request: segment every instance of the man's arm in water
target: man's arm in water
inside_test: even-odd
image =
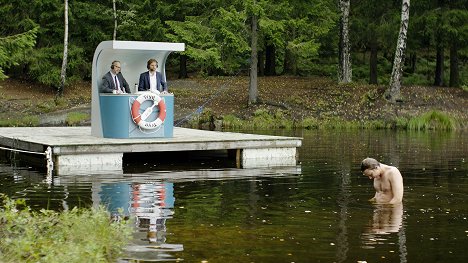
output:
[[[391,173],[392,173],[390,182],[391,184],[393,197],[389,202],[389,204],[398,204],[402,202],[403,194],[403,180],[400,172],[395,167],[395,170],[392,169]]]

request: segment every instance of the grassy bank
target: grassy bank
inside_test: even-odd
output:
[[[124,247],[130,238],[132,228],[124,222],[111,222],[109,214],[104,208],[94,209],[73,209],[68,211],[58,212],[44,209],[38,212],[31,211],[22,200],[12,200],[2,195],[3,205],[0,209],[0,237],[2,241],[0,245],[0,262],[46,262],[50,263],[75,262],[99,262],[115,262]]]
[[[398,117],[381,120],[346,120],[339,117],[333,117],[322,119],[311,117],[305,118],[301,120],[293,120],[281,111],[277,111],[273,115],[264,110],[257,110],[252,118],[245,120],[239,118],[234,115],[214,116],[212,110],[207,110],[200,115],[194,118],[189,122],[188,126],[192,128],[207,129],[220,129],[224,128],[233,129],[258,129],[262,130],[269,129],[363,129],[390,129],[413,130],[421,131],[428,130],[450,131],[457,130],[466,129],[466,123],[443,112],[437,111],[430,111],[414,117]]]
[[[177,126],[207,129],[212,128],[226,128],[261,129],[269,128],[346,129],[374,129],[447,130],[467,129],[468,119],[468,91],[462,88],[407,86],[401,88],[402,102],[395,105],[390,103],[383,98],[386,86],[382,85],[351,84],[339,85],[332,79],[316,77],[294,77],[290,76],[260,77],[258,83],[258,103],[248,105],[248,88],[249,78],[245,76],[236,77],[212,77],[168,80],[170,91],[175,94],[174,117]],[[44,125],[44,116],[55,118],[61,116],[59,126],[90,125],[90,115],[76,108],[90,107],[91,95],[91,84],[84,82],[68,86],[65,90],[65,97],[58,100],[54,98],[56,93],[43,87],[36,87],[14,80],[0,81],[0,126],[33,126]]]
[[[226,128],[259,129],[281,128],[286,129],[296,128],[317,129],[398,129],[421,130],[454,130],[467,128],[468,116],[466,108],[468,101],[468,92],[462,88],[430,87],[413,86],[401,88],[403,102],[396,104],[391,104],[382,97],[387,87],[354,83],[345,85],[338,85],[335,81],[325,78],[284,77],[264,77],[260,79],[258,89],[259,99],[258,103],[247,106],[248,90],[248,78],[217,77],[200,80],[179,80],[174,83],[172,89],[176,96],[176,114],[187,116],[192,113],[197,112],[184,125],[195,128]],[[191,107],[193,112],[183,112]]]

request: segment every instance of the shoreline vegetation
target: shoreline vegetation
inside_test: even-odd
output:
[[[248,77],[243,77],[212,77],[169,80],[169,89],[175,96],[175,126],[214,130],[231,129],[386,129],[413,130],[465,130],[468,126],[468,114],[466,109],[468,94],[466,88],[411,86],[402,86],[402,101],[394,105],[382,98],[386,86],[351,83],[353,84],[339,85],[331,79],[323,77],[297,77],[287,76],[259,78],[259,103],[247,106],[248,88]],[[63,97],[57,99],[51,89],[15,79],[8,79],[0,82],[0,126],[6,127],[27,126],[75,126],[90,125],[91,84],[87,82],[74,83],[67,86]]]
[[[74,208],[70,210],[59,212],[43,209],[39,211],[32,211],[22,199],[13,200],[2,194],[0,198],[4,202],[0,207],[0,237],[2,241],[0,245],[0,262],[78,262],[83,262],[83,258],[88,262],[115,262],[122,254],[125,246],[131,238],[132,229],[127,220],[113,221],[104,207],[88,209]]]

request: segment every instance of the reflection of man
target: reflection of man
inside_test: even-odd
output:
[[[129,85],[128,84],[124,78],[121,72],[121,65],[119,61],[113,61],[111,65],[111,70],[104,75],[102,79],[102,83],[100,87],[100,92],[103,93],[113,93],[115,94],[130,93]]]
[[[392,205],[393,206],[387,205],[379,205],[374,209],[373,218],[370,231],[372,233],[378,234],[382,234],[398,232],[402,225],[403,211],[403,206],[400,202],[400,204]]]
[[[147,91],[147,90],[151,91],[155,93],[162,92],[167,92],[167,83],[163,80],[162,75],[161,73],[156,71],[158,66],[158,62],[154,59],[150,59],[147,63],[147,67],[148,71],[140,74],[138,89],[138,91]]]
[[[377,203],[381,203],[398,204],[402,202],[403,194],[403,179],[399,170],[395,167],[379,163],[379,162],[372,158],[367,158],[362,161],[361,166],[361,170],[364,175],[374,180],[374,187],[376,191],[375,196],[369,200]]]
[[[363,240],[363,244],[369,248],[372,248],[379,244],[384,244],[386,241],[388,239],[382,236],[392,233],[399,233],[403,223],[403,206],[401,203],[395,205],[381,204],[376,206],[373,212],[373,216],[371,221],[370,221],[369,225],[361,236]],[[405,247],[405,239],[398,240],[400,248]],[[404,237],[404,232],[402,234]],[[404,255],[402,250],[402,255]]]

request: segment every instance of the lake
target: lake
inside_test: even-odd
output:
[[[256,131],[255,133],[304,137],[303,145],[300,149],[298,166],[292,167],[237,169],[231,162],[219,157],[206,157],[194,158],[188,163],[176,162],[177,156],[171,155],[165,160],[126,160],[123,173],[84,174],[78,170],[75,175],[46,178],[46,172],[37,170],[19,162],[12,163],[0,162],[0,191],[14,198],[24,198],[32,208],[69,209],[75,206],[90,207],[105,204],[112,213],[120,207],[135,220],[135,233],[121,262],[183,261],[190,262],[461,262],[467,261],[468,227],[468,134],[462,132],[442,133],[436,132],[382,131],[368,130],[338,131],[299,130],[295,131]],[[360,172],[360,161],[367,157],[373,157],[385,164],[397,166],[403,175],[405,192],[402,206],[378,206],[367,202],[374,194],[372,182]]]

